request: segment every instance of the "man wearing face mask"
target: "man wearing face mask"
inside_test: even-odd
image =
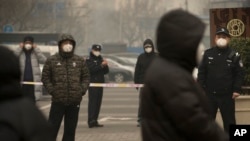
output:
[[[89,72],[86,64],[84,59],[74,54],[76,43],[74,39],[71,35],[67,34],[62,34],[58,42],[59,52],[47,59],[42,72],[42,81],[49,94],[52,96],[52,100],[51,107],[49,115],[49,123],[51,123],[54,130],[53,133],[55,141],[63,118],[64,118],[64,131],[62,141],[75,141],[75,132],[77,125],[78,121],[78,117],[80,106],[82,100],[82,96],[84,96],[88,88],[89,84]]]
[[[144,84],[144,76],[147,69],[154,58],[155,58],[156,54],[154,50],[154,45],[151,39],[146,39],[143,44],[143,46],[144,52],[138,56],[135,69],[134,76],[134,83],[139,84]],[[141,119],[141,114],[140,101],[142,88],[140,88],[139,93],[139,102],[138,113],[138,117],[137,122],[138,122],[137,126],[140,127]],[[139,89],[137,88],[136,88],[137,90]]]
[[[44,64],[46,60],[46,58],[39,48],[34,44],[34,38],[30,36],[25,36],[22,43],[20,43],[20,47],[15,51],[15,54],[19,57],[20,61],[21,70],[22,74],[22,81],[27,82],[40,82],[41,78],[41,71],[39,65],[40,64]],[[33,100],[34,102],[40,98],[42,94],[42,86],[38,85],[32,85],[22,84],[22,89],[24,96],[26,96]]]
[[[95,45],[92,45],[92,50],[91,50],[89,58],[87,59],[87,63],[90,73],[90,82],[93,83],[104,83],[104,75],[108,73],[109,71],[108,63],[107,62],[100,54],[101,50],[101,45],[97,44],[93,44]],[[98,123],[98,118],[101,106],[103,94],[103,87],[89,87],[88,91],[89,93],[88,113],[88,124],[89,128],[98,127],[102,127],[104,126]]]
[[[212,108],[212,115],[213,119],[216,119],[217,110],[219,109],[222,116],[223,123],[224,129],[229,134],[229,125],[236,124],[235,113],[235,100],[240,94],[242,84],[244,75],[243,74],[243,65],[239,54],[233,50],[229,46],[230,38],[230,34],[226,28],[222,27],[223,28],[218,28],[216,32],[215,39],[216,46],[209,49],[205,51],[202,62],[198,69],[198,81],[204,89],[209,100],[210,104]]]

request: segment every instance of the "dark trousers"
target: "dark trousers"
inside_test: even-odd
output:
[[[99,115],[102,102],[103,92],[103,88],[101,87],[90,87],[88,90],[89,95],[88,96],[89,99],[88,104],[88,124],[97,123],[97,122]]]
[[[217,110],[219,109],[222,117],[224,130],[228,133],[229,133],[229,129],[230,125],[232,125],[236,124],[235,111],[235,101],[236,100],[232,99],[232,94],[223,95],[209,94],[208,96],[212,111],[212,118],[215,119],[216,119]]]
[[[140,125],[141,121],[141,102],[142,92],[142,88],[140,88],[139,91],[139,101],[138,112],[138,116],[136,117],[138,117],[137,121]]]
[[[33,101],[35,102],[36,101],[35,98],[34,89],[34,85],[24,85],[26,84],[22,85],[22,92],[24,96],[29,98]]]
[[[78,104],[64,105],[63,103],[53,102],[52,102],[50,111],[49,116],[49,123],[52,125],[53,129],[53,134],[55,141],[58,134],[63,117],[64,117],[64,132],[62,141],[74,141],[75,139],[75,131],[77,126],[78,120],[78,116],[80,107],[80,103]]]

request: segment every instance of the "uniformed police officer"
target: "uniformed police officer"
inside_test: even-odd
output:
[[[108,73],[109,71],[109,69],[107,61],[103,59],[101,55],[100,56],[101,49],[101,45],[97,44],[93,44],[95,45],[92,45],[92,50],[91,50],[89,58],[87,60],[87,64],[89,69],[90,75],[90,82],[93,83],[104,83],[104,75]],[[96,127],[103,127],[103,125],[99,124],[97,120],[98,120],[98,118],[102,101],[103,93],[103,87],[89,87],[88,91],[89,93],[88,113],[88,124],[89,128]]]
[[[230,35],[227,29],[222,27],[223,28],[218,28],[216,32],[215,39],[216,46],[209,49],[204,52],[203,60],[202,60],[201,64],[198,69],[198,81],[205,91],[208,97],[211,104],[212,112],[212,116],[215,120],[218,107],[221,113],[225,132],[229,133],[229,126],[232,124],[236,124],[235,113],[235,99],[240,95],[241,87],[243,80],[243,67],[241,59],[239,54],[229,47]]]

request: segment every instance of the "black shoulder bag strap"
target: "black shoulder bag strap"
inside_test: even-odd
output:
[[[231,50],[230,54],[228,56],[229,59],[233,60],[234,56],[236,52],[233,50]]]
[[[229,55],[228,54],[228,59],[232,60],[234,64],[235,63],[238,61],[239,57],[240,56],[234,55],[237,53],[233,50],[232,49]]]

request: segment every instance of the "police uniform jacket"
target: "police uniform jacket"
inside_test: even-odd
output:
[[[222,49],[217,47],[213,47],[205,51],[201,65],[199,67],[198,77],[198,81],[203,88],[204,88],[206,92],[212,94],[212,93],[217,94],[232,94],[232,92],[240,92],[243,78],[243,72],[241,60],[239,54],[234,52],[231,48],[227,47]]]
[[[90,74],[90,82],[95,83],[104,83],[105,79],[104,81],[104,75],[108,73],[109,71],[109,67],[107,66],[102,67],[101,64],[103,60],[102,56],[101,55],[97,57],[98,56],[93,55],[91,51],[90,54],[90,55],[86,62],[87,62],[87,64]]]

